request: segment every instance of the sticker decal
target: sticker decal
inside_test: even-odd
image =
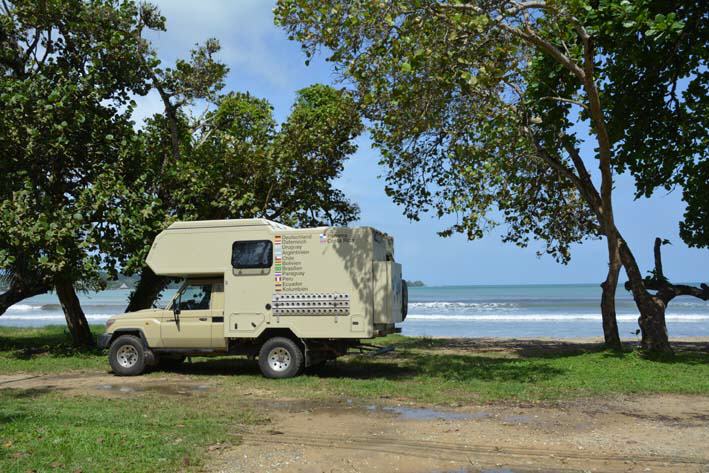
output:
[[[322,232],[324,233],[320,233],[319,238],[320,238],[320,242],[321,244],[325,244],[328,243],[328,237],[326,232]]]
[[[275,272],[274,280],[274,287],[276,292],[280,292],[283,290],[282,281],[283,254],[282,247],[282,239],[281,235],[274,235],[274,274]]]

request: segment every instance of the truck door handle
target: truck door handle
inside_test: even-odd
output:
[[[206,317],[199,317],[199,320],[202,321],[206,321],[209,319]]]

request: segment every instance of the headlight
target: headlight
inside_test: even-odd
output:
[[[116,320],[111,318],[107,320],[105,325],[107,331],[114,323],[115,321]]]

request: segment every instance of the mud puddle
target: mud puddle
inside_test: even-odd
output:
[[[203,393],[211,390],[210,386],[206,385],[176,384],[153,384],[149,385],[145,384],[141,385],[133,384],[129,385],[107,384],[101,384],[96,386],[97,390],[106,392],[123,394],[140,393],[148,392],[166,395],[174,395],[189,396],[196,393]]]
[[[525,473],[520,470],[513,470],[508,468],[504,468],[482,469],[469,469],[468,467],[454,470],[444,470],[446,471],[435,470],[430,473]],[[548,471],[546,473],[552,473],[554,472]]]
[[[457,411],[428,407],[422,407],[380,404],[363,404],[349,399],[343,402],[289,401],[282,401],[271,403],[269,407],[276,410],[287,412],[291,414],[306,413],[321,413],[331,415],[350,415],[357,413],[375,415],[384,414],[391,418],[406,421],[432,421],[437,420],[450,421],[473,420],[485,419],[494,417],[492,413],[485,411],[470,412],[466,411]],[[510,421],[513,422],[512,418],[516,416],[511,416]]]
[[[432,408],[393,406],[388,406],[368,405],[366,409],[370,412],[381,412],[390,413],[395,415],[402,420],[426,421],[433,420],[468,420],[481,419],[491,417],[490,413],[482,411],[473,413],[442,410]]]

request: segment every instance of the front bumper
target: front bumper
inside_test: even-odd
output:
[[[98,347],[103,349],[108,347],[110,343],[112,337],[112,333],[105,333],[98,336]]]

